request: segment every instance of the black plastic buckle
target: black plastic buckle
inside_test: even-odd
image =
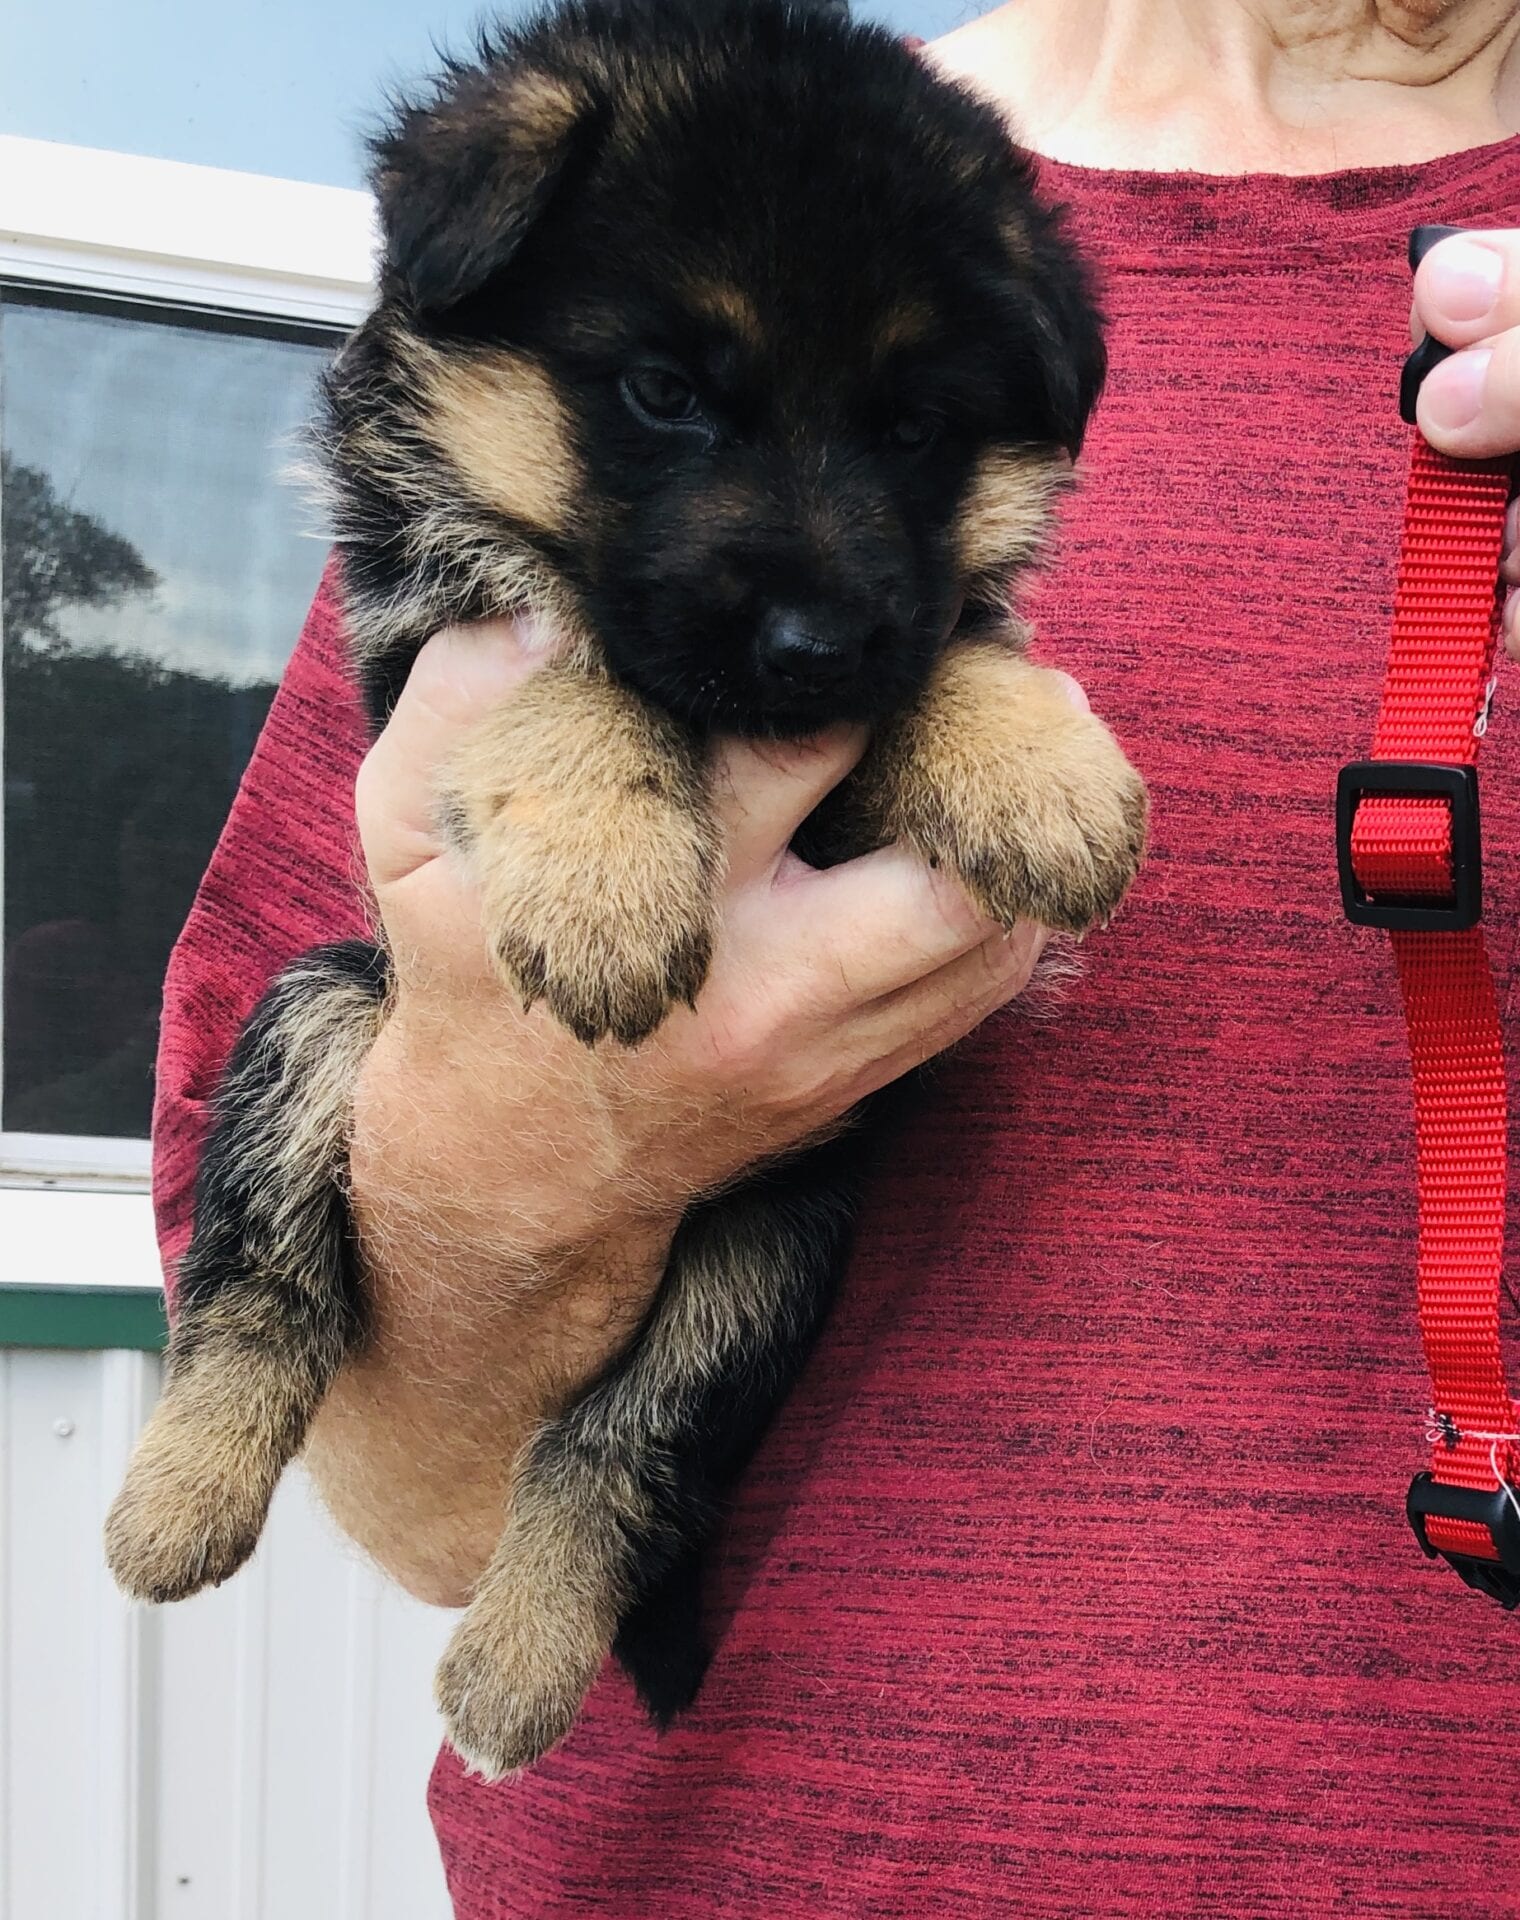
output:
[[[1420,386],[1427,374],[1455,350],[1428,335],[1408,356],[1403,364],[1400,385],[1400,417],[1408,425],[1416,425],[1416,403]],[[1425,256],[1440,240],[1461,232],[1461,228],[1444,225],[1430,224],[1416,227],[1411,232],[1408,250],[1408,260],[1411,272],[1417,269]]]
[[[1439,1484],[1428,1471],[1415,1475],[1407,1497],[1405,1513],[1426,1558],[1444,1558],[1467,1586],[1490,1596],[1509,1612],[1520,1606],[1520,1518],[1507,1487],[1486,1492]],[[1488,1529],[1500,1558],[1496,1562],[1438,1548],[1429,1541],[1425,1525],[1427,1517],[1474,1522]]]
[[[1481,918],[1481,841],[1477,775],[1475,767],[1384,761],[1351,763],[1340,770],[1336,803],[1337,854],[1345,916],[1355,924],[1398,930],[1455,931],[1475,926]],[[1420,896],[1370,898],[1357,879],[1352,862],[1351,835],[1359,801],[1368,794],[1397,797],[1440,795],[1450,801],[1453,896],[1449,903],[1433,902]]]

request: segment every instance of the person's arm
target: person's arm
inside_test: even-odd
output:
[[[374,1338],[333,1388],[310,1437],[306,1461],[338,1522],[410,1591],[441,1604],[462,1602],[500,1532],[514,1452],[539,1418],[568,1398],[628,1341],[656,1287],[669,1238],[689,1196],[803,1136],[965,1033],[1027,981],[1040,941],[1032,928],[1007,937],[978,917],[952,882],[894,850],[818,875],[785,852],[792,830],[853,761],[861,740],[726,749],[718,768],[728,866],[722,940],[697,1013],[679,1009],[644,1047],[584,1049],[539,1009],[526,1017],[487,972],[469,886],[432,834],[432,772],[484,702],[533,668],[508,627],[439,636],[424,650],[390,725],[366,759],[362,713],[344,664],[341,618],[331,577],[318,597],[171,965],[166,989],[155,1132],[155,1200],[168,1277],[189,1236],[195,1167],[215,1086],[238,1030],[270,977],[305,947],[364,930],[359,890],[366,862],[397,967],[398,1000],[356,1090],[352,1190],[374,1313]]]
[[[1026,982],[1040,944],[1033,928],[1008,937],[980,917],[952,882],[897,849],[818,874],[786,852],[792,832],[859,754],[863,736],[789,747],[728,745],[717,769],[727,861],[721,932],[711,974],[695,1011],[679,1009],[643,1047],[585,1049],[540,1008],[525,1016],[488,973],[470,885],[432,833],[432,772],[474,716],[533,667],[508,628],[439,636],[423,651],[391,723],[367,760],[358,785],[359,831],[399,977],[396,1004],[358,1087],[352,1157],[353,1194],[375,1315],[374,1340],[331,1391],[308,1442],[307,1461],[338,1522],[411,1592],[441,1604],[462,1604],[500,1534],[516,1447],[629,1340],[657,1285],[671,1234],[689,1197],[831,1122],[863,1096],[958,1038]]]

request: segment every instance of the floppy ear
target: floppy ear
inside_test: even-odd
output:
[[[497,67],[457,69],[429,104],[403,104],[391,126],[372,142],[372,175],[384,242],[382,279],[422,312],[442,311],[475,291],[510,259],[548,202],[592,117],[590,100],[571,80],[525,65],[513,70]]]
[[[1108,367],[1102,320],[1086,268],[1062,236],[1058,223],[1047,216],[1032,233],[1035,352],[1053,438],[1075,458],[1080,451],[1089,417],[1099,398]]]

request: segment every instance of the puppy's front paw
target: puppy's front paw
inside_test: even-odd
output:
[[[683,883],[690,894],[691,875],[671,872],[671,898],[658,910],[622,903],[607,892],[581,900],[549,895],[560,879],[551,873],[540,873],[526,890],[518,893],[511,882],[523,879],[520,871],[498,875],[492,888],[487,932],[493,964],[503,981],[520,996],[526,1010],[541,998],[556,1018],[589,1047],[608,1035],[630,1048],[651,1035],[676,1001],[693,1003],[711,964],[712,931],[701,902],[688,896],[683,913],[676,900]]]
[[[435,1691],[450,1742],[472,1770],[495,1780],[533,1763],[569,1731],[602,1664],[607,1649],[594,1629],[573,1619],[573,1598],[548,1591],[536,1605],[523,1604],[498,1582],[487,1585],[471,1605],[451,1639],[437,1671]]]
[[[1005,927],[1025,918],[1057,930],[1080,934],[1111,919],[1138,873],[1145,849],[1148,808],[1145,786],[1104,725],[1091,715],[1075,714],[1046,752],[1033,751],[1016,784],[1017,811],[954,821],[945,854],[982,910]]]
[[[528,1007],[540,999],[588,1046],[609,1034],[630,1047],[649,1035],[677,1000],[693,1001],[707,974],[714,932],[720,849],[697,747],[681,730],[601,674],[569,663],[544,667],[504,705],[488,713],[452,759],[444,777],[445,820],[480,878],[484,927],[493,966]]]
[[[1148,803],[1143,783],[1102,721],[1070,704],[1053,675],[1015,663],[973,660],[961,666],[968,676],[979,668],[989,691],[976,703],[950,709],[948,724],[913,735],[892,812],[897,831],[930,861],[953,870],[985,914],[1006,927],[1023,918],[1078,935],[1112,917],[1139,869],[1145,846]]]
[[[162,1405],[139,1442],[124,1484],[106,1517],[105,1546],[109,1568],[118,1585],[131,1597],[153,1603],[173,1602],[230,1578],[252,1554],[263,1527],[273,1489],[273,1479],[230,1447],[217,1446],[216,1438],[178,1417],[170,1399]]]
[[[528,1007],[541,998],[560,1021],[588,1046],[609,1035],[632,1047],[653,1032],[676,1001],[693,1002],[706,976],[712,949],[711,855],[695,825],[663,809],[637,809],[605,838],[589,839],[583,822],[562,821],[558,829],[516,824],[510,807],[478,847],[487,937],[495,969]]]

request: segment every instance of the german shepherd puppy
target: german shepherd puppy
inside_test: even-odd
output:
[[[426,637],[445,625],[516,611],[543,614],[563,640],[555,659],[480,723],[440,781],[440,819],[482,885],[485,938],[503,985],[592,1044],[636,1045],[703,987],[722,859],[707,773],[711,735],[798,736],[841,721],[870,723],[874,744],[798,845],[819,864],[900,840],[954,871],[988,916],[1083,932],[1115,911],[1142,858],[1146,794],[1109,733],[1025,657],[1008,590],[1035,552],[1104,374],[1101,329],[1086,278],[993,107],[940,78],[891,34],[814,0],[564,0],[451,65],[428,97],[400,106],[373,150],[384,246],[378,303],[329,373],[320,441],[335,510],[354,666],[374,725],[383,724]],[[439,1669],[439,1698],[454,1745],[487,1775],[522,1768],[566,1732],[611,1648],[661,1723],[692,1700],[703,1673],[697,1602],[700,1558],[721,1501],[812,1344],[847,1251],[864,1135],[858,1123],[689,1206],[653,1306],[630,1349],[524,1449],[502,1538]],[[162,1398],[107,1523],[109,1562],[127,1592],[161,1602],[226,1579],[254,1549],[272,1493],[336,1372],[366,1338],[363,1275],[345,1197],[350,1089],[386,1011],[389,965],[381,946],[349,942],[312,951],[277,977],[236,1044],[204,1157]]]

